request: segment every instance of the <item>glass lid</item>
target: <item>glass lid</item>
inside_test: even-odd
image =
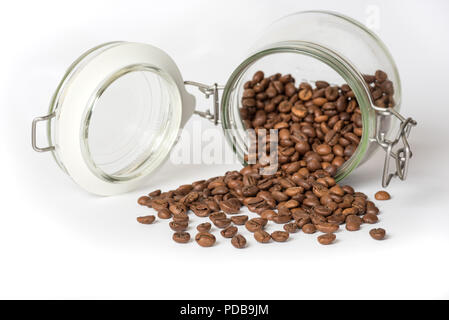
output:
[[[181,128],[193,112],[195,98],[186,92],[180,72],[171,58],[165,53],[157,48],[146,44],[122,42],[114,42],[97,47],[86,53],[71,66],[57,90],[49,111],[56,116],[53,125],[49,127],[50,144],[55,146],[53,153],[60,166],[81,186],[88,191],[100,195],[110,195],[125,192],[135,188],[165,160],[175,142]]]

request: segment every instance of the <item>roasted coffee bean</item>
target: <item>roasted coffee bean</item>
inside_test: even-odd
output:
[[[320,244],[324,245],[328,245],[332,244],[335,240],[336,238],[335,234],[331,233],[326,233],[328,234],[319,235],[317,239]]]
[[[305,224],[302,228],[302,231],[307,234],[312,234],[316,232],[316,228],[314,224],[308,223],[309,224]]]
[[[226,219],[227,217],[225,213],[221,212],[216,212],[212,213],[209,217],[209,218],[213,223],[215,220],[222,219]]]
[[[206,223],[202,223],[197,226],[197,230],[200,232],[209,232],[211,228],[211,224],[208,222],[204,222]]]
[[[254,218],[249,220],[245,223],[245,227],[246,227],[248,231],[253,232],[263,229],[267,222],[267,220],[262,218]]]
[[[378,240],[383,240],[385,238],[386,232],[384,229],[380,228],[375,228],[377,229],[371,229],[369,232],[369,233],[373,239]]]
[[[254,232],[254,236],[255,240],[261,243],[268,243],[271,239],[271,235],[263,230],[257,230]]]
[[[298,231],[298,227],[296,223],[292,222],[294,223],[288,223],[283,226],[284,230],[289,233],[294,233]]]
[[[271,233],[271,237],[274,241],[279,242],[283,242],[287,241],[289,237],[289,233],[285,231],[275,231]]]
[[[378,218],[376,214],[370,213],[368,213],[364,215],[362,219],[365,223],[373,224],[377,222],[378,222]]]
[[[184,221],[171,221],[169,224],[170,228],[174,231],[179,232],[187,230],[188,226],[188,222]]]
[[[236,248],[244,248],[246,245],[246,241],[245,237],[239,234],[238,234],[234,236],[231,241],[232,245]]]
[[[138,201],[137,201],[139,205],[145,206],[150,203],[150,197],[146,196],[140,196],[142,197],[138,198]]]
[[[168,201],[165,199],[153,199],[149,202],[151,205],[151,207],[157,211],[162,210],[160,209],[168,208]]]
[[[231,217],[231,221],[236,225],[244,225],[248,220],[248,216],[246,215],[239,215],[237,216],[233,216]]]
[[[159,189],[155,190],[149,193],[148,196],[151,197],[156,197],[160,195],[161,195],[161,191],[162,190]]]
[[[316,229],[321,232],[326,233],[331,233],[336,232],[339,228],[338,224],[334,224],[327,222],[321,222],[323,223],[319,223],[315,224]]]
[[[169,205],[169,209],[174,215],[182,213],[186,213],[187,212],[187,208],[184,204],[180,203],[173,203]]]
[[[239,212],[241,205],[240,201],[239,200],[235,198],[230,198],[232,199],[225,200],[220,202],[219,205],[221,210],[226,213],[230,214],[234,214]]]
[[[230,226],[224,229],[220,232],[223,237],[228,238],[233,238],[236,234],[238,232],[238,228],[234,226]]]
[[[190,208],[194,213],[196,215],[199,217],[206,217],[209,215],[210,211],[210,209],[208,205],[204,203],[199,202],[191,205]]]
[[[206,232],[199,232],[195,237],[196,242],[201,246],[204,247],[210,247],[214,245],[216,241],[216,239],[214,235],[210,233]]]
[[[186,243],[190,241],[190,234],[187,232],[175,232],[172,237],[175,242],[180,243]]]
[[[159,210],[158,213],[158,217],[161,219],[168,219],[172,217],[172,213],[166,208]]]
[[[152,224],[155,220],[155,216],[153,215],[149,215],[147,216],[142,216],[137,218],[137,221],[142,224]]]
[[[178,214],[174,214],[173,213],[172,220],[177,222],[181,221],[184,222],[188,222],[189,220],[189,216],[184,212]]]
[[[376,191],[375,198],[377,200],[389,200],[391,198],[389,193],[385,191],[378,191],[377,193]]]
[[[221,228],[227,228],[231,223],[232,222],[231,219],[227,218],[223,218],[219,219],[214,219],[213,222],[216,227]]]

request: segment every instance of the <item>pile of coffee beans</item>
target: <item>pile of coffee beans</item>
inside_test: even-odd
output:
[[[215,245],[216,239],[211,232],[212,225],[221,230],[220,235],[237,248],[244,248],[248,242],[238,229],[241,225],[254,235],[255,240],[260,243],[287,241],[292,233],[300,231],[306,234],[321,233],[316,239],[320,244],[329,245],[336,240],[335,232],[343,226],[349,231],[358,231],[362,224],[373,224],[378,222],[379,208],[363,193],[357,192],[350,186],[337,184],[334,178],[338,168],[354,154],[362,135],[362,115],[354,94],[348,85],[332,85],[324,81],[316,81],[313,85],[305,82],[295,85],[295,79],[290,75],[275,74],[266,78],[263,71],[257,71],[251,80],[245,83],[240,114],[246,128],[254,131],[256,136],[264,134],[262,142],[270,146],[271,140],[268,129],[277,129],[279,145],[273,152],[268,146],[264,154],[257,152],[246,155],[245,160],[257,160],[238,171],[230,171],[224,175],[183,185],[174,190],[163,192],[157,190],[139,198],[138,204],[155,209],[159,219],[171,219],[169,226],[174,231],[173,240],[179,243],[188,243],[191,238],[188,232],[190,213],[210,221],[198,225],[195,240],[202,248]],[[378,71],[372,76],[364,76],[370,88],[373,100],[378,107],[390,107],[394,105],[392,84],[384,72]],[[279,167],[268,175],[262,175],[260,170],[271,165],[268,159],[274,151],[277,155]],[[369,233],[376,241],[385,238],[385,229],[372,229]],[[153,215],[136,219],[141,223],[151,223],[156,219]],[[270,233],[265,230],[268,223],[278,225],[281,229]],[[255,217],[239,213],[244,205]],[[376,199],[388,199],[383,192],[376,194]]]

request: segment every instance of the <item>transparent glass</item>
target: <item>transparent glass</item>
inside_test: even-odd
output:
[[[80,128],[80,141],[84,159],[91,171],[100,178],[107,181],[116,182],[129,180],[148,174],[159,166],[165,159],[178,136],[182,112],[181,97],[174,81],[167,73],[153,66],[140,64],[123,68],[106,77],[93,94],[89,102],[85,107],[85,113]],[[55,112],[55,121],[49,122],[48,127],[48,136],[50,145],[54,145],[53,156],[61,168],[65,171],[64,164],[58,155],[59,144],[58,139],[59,124],[58,118],[60,103],[64,98],[65,93],[70,87],[70,79],[86,63],[108,48],[120,44],[120,42],[113,42],[96,47],[85,53],[72,64],[61,81],[54,95],[50,105],[50,113]]]
[[[164,146],[170,145],[177,128],[174,114],[173,98],[170,89],[171,85],[168,79],[162,75],[160,70],[140,65],[122,70],[108,79],[99,90],[95,100],[87,111],[81,133],[85,160],[97,175],[110,180],[128,180],[140,175],[149,165],[153,163]]]
[[[279,72],[292,74],[298,82],[323,80],[340,85],[347,82],[354,93],[362,114],[363,132],[359,145],[352,157],[339,168],[335,179],[340,180],[349,174],[363,161],[368,159],[378,146],[374,139],[376,132],[376,119],[369,87],[363,78],[364,74],[373,75],[377,69],[385,71],[392,82],[395,90],[394,96],[395,104],[394,108],[398,111],[401,100],[401,86],[398,72],[394,62],[386,47],[377,36],[357,21],[335,13],[319,11],[309,11],[292,14],[276,21],[264,32],[253,47],[252,52],[233,72],[226,85],[222,97],[221,114],[222,124],[227,140],[244,164],[244,155],[248,152],[247,138],[239,112],[244,83],[251,79],[256,70],[263,70],[267,75]],[[388,135],[391,131],[393,124],[383,120],[382,131]]]

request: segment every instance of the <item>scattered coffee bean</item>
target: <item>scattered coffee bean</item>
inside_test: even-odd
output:
[[[138,201],[137,201],[139,205],[145,206],[149,203],[151,199],[147,196],[140,196],[142,197],[138,198]]]
[[[246,245],[246,241],[245,237],[239,234],[238,234],[234,236],[231,241],[232,245],[236,248],[244,248]]]
[[[316,228],[314,224],[308,223],[309,224],[305,224],[302,228],[302,231],[307,234],[312,234],[316,232]]]
[[[266,225],[267,221],[266,219],[258,218],[254,218],[249,220],[245,223],[245,227],[246,227],[248,231],[253,232],[263,229],[264,226]]]
[[[178,243],[185,243],[189,242],[190,238],[190,234],[187,232],[175,232],[173,235],[173,240]]]
[[[248,129],[254,129],[256,141],[270,145],[271,140],[270,129],[278,129],[278,142],[276,151],[245,154],[245,160],[256,160],[255,164],[251,164],[238,171],[228,171],[224,175],[183,185],[174,190],[163,192],[156,190],[138,199],[139,204],[157,210],[159,219],[173,218],[169,225],[175,231],[179,241],[183,241],[189,221],[189,210],[199,217],[208,217],[215,226],[222,228],[221,235],[232,238],[231,243],[238,248],[246,247],[246,238],[237,234],[237,228],[230,224],[243,225],[262,243],[268,237],[280,242],[288,239],[289,234],[301,229],[310,235],[318,230],[325,233],[317,238],[322,245],[332,243],[336,238],[332,233],[338,230],[340,225],[346,224],[346,229],[352,231],[359,230],[362,223],[376,223],[379,210],[362,192],[357,192],[350,186],[338,184],[334,178],[339,167],[354,154],[363,134],[362,112],[351,88],[346,84],[339,86],[331,85],[325,81],[316,81],[313,86],[305,81],[296,85],[292,75],[275,74],[266,77],[262,71],[257,71],[251,80],[245,83],[242,97],[240,113],[243,124]],[[384,108],[394,107],[394,89],[385,72],[379,70],[373,75],[364,75],[375,105]],[[200,245],[209,246],[215,242],[215,237],[209,233],[212,224],[207,222],[196,226],[199,233],[195,238]],[[269,168],[271,152],[276,152],[280,168],[268,175],[262,175],[260,169]],[[284,231],[275,231],[270,235],[263,230],[268,221],[283,225]],[[260,217],[250,219],[245,215],[226,216],[238,213],[242,205]],[[374,196],[378,200],[390,199],[388,193],[381,191]],[[154,218],[138,217],[140,222],[154,220]]]
[[[216,241],[216,239],[214,235],[210,233],[206,232],[199,232],[195,237],[196,242],[201,246],[204,247],[210,247],[214,245]]]
[[[208,222],[204,222],[206,223],[202,223],[197,226],[197,230],[200,232],[209,232],[211,228],[211,224]]]
[[[166,208],[164,208],[158,211],[158,217],[161,219],[168,219],[172,217],[172,213]]]
[[[289,237],[289,233],[285,231],[274,231],[271,235],[271,237],[274,241],[279,242],[283,242],[287,241]]]
[[[236,233],[238,232],[238,228],[234,226],[230,226],[224,229],[220,232],[223,237],[228,238],[233,238]]]
[[[256,240],[257,241],[261,243],[267,243],[270,241],[271,237],[271,235],[267,232],[263,230],[258,230],[254,232],[254,237]]]
[[[294,233],[298,231],[298,227],[296,223],[288,223],[283,226],[283,227],[286,232],[290,233]]]
[[[377,193],[376,191],[375,198],[377,200],[389,200],[391,198],[389,193],[385,191],[378,191]]]
[[[137,218],[137,221],[142,224],[152,224],[155,220],[155,216],[153,215],[149,215],[147,216],[142,216]]]
[[[179,232],[187,230],[188,226],[188,222],[182,221],[177,222],[175,221],[171,221],[169,224],[170,228],[174,231]]]
[[[378,222],[378,218],[377,215],[376,215],[372,213],[368,213],[364,215],[362,219],[365,223],[373,224],[377,222]]]
[[[384,229],[380,228],[370,229],[369,233],[373,239],[378,240],[383,240],[386,234],[386,231]]]
[[[231,221],[236,225],[244,225],[248,220],[248,216],[246,215],[240,215],[238,216],[233,216],[231,217]]]
[[[323,245],[328,245],[334,242],[336,238],[336,235],[332,233],[329,233],[325,234],[318,236],[318,242]]]

